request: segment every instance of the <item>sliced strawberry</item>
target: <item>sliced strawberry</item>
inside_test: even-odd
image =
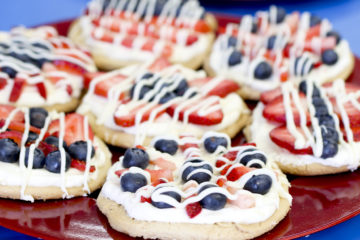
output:
[[[206,126],[220,124],[223,119],[224,115],[221,108],[217,110],[213,111],[205,115],[202,115],[198,113],[198,111],[191,112],[188,117],[188,121],[191,123],[201,125],[208,125]],[[191,106],[186,107],[180,111],[179,115],[179,119],[181,122],[184,118],[184,114],[186,110],[193,107],[193,103]],[[175,112],[177,105],[172,105],[167,109],[168,115],[173,116]],[[214,106],[220,104],[218,100],[211,106]],[[202,100],[202,101],[206,101],[206,98]]]
[[[142,196],[141,197],[140,202],[143,203],[148,202],[146,203],[151,203],[151,199],[149,196],[149,198]]]
[[[122,82],[127,78],[125,75],[119,74],[110,78],[107,78],[102,81],[98,82],[95,86],[94,93],[97,95],[105,97],[108,97],[108,93],[112,87]],[[126,96],[123,94],[122,93],[119,100],[123,99]]]
[[[186,143],[182,145],[180,145],[181,152],[182,151],[184,152],[186,149],[194,147],[195,148],[199,148],[199,145],[195,143]]]
[[[242,176],[247,173],[251,171],[251,169],[247,167],[243,166],[238,166],[234,168],[229,172],[227,176],[227,180],[231,181],[235,181],[239,179]]]
[[[57,70],[66,72],[72,74],[78,75],[82,75],[86,73],[87,72],[86,69],[85,69],[78,65],[74,63],[63,60],[54,60],[53,63],[56,66]]]
[[[87,162],[76,159],[72,159],[70,167],[75,168],[80,171],[84,172],[86,169],[86,163]],[[90,166],[90,170],[88,171],[93,172],[96,170],[95,166]]]
[[[198,37],[195,35],[189,35],[186,42],[186,45],[189,46],[193,44],[197,41],[198,41]]]
[[[168,180],[169,181],[173,181],[173,172],[171,170],[167,169],[160,169],[156,170],[146,169],[150,174],[151,176],[151,182],[157,182],[159,179],[164,178]]]
[[[216,183],[218,186],[222,187],[226,184],[227,180],[224,178],[219,178]]]
[[[11,102],[16,102],[19,98],[22,92],[23,88],[24,87],[26,82],[25,80],[21,78],[15,77],[14,82],[13,88],[10,95],[9,100]]]
[[[40,95],[41,96],[45,99],[47,99],[47,94],[44,82],[40,82],[36,84],[36,87]]]
[[[15,142],[20,146],[21,145],[22,137],[22,133],[21,133],[17,131],[6,131],[1,133],[0,134],[0,139],[4,139],[8,138],[13,140]]]
[[[230,164],[228,165],[224,168],[222,169],[220,173],[221,175],[225,175],[232,165],[233,164]]]
[[[166,59],[168,58],[161,57],[159,58],[158,58],[148,67],[148,71],[149,70],[153,72],[159,72],[164,69],[170,66],[172,64]]]
[[[207,33],[211,31],[211,29],[207,22],[203,20],[200,20],[195,24],[194,29],[195,31],[203,33]]]
[[[55,146],[50,144],[46,144],[48,143],[42,141],[41,143],[40,141],[38,148],[43,151],[44,155],[46,156],[50,153],[54,151],[56,151],[59,149]]]
[[[140,145],[136,145],[135,147],[143,150],[146,151],[146,148],[144,146]]]
[[[218,169],[219,168],[225,165],[226,163],[226,162],[220,159],[218,160],[217,160],[215,165]]]
[[[69,96],[72,96],[73,90],[72,86],[69,84],[66,85],[66,90]]]
[[[130,36],[128,36],[124,38],[121,43],[122,45],[128,48],[132,48],[133,42],[134,42],[134,38]]]
[[[168,181],[166,179],[162,178],[158,179],[156,179],[153,183],[152,181],[152,186],[154,186],[154,187],[160,184],[167,183]]]
[[[185,207],[187,215],[191,218],[193,218],[200,214],[202,210],[202,208],[199,202],[194,202],[196,203],[192,203],[185,206],[187,207]]]
[[[314,26],[310,28],[309,28],[306,34],[306,40],[308,40],[312,39],[312,38],[320,35],[320,32],[321,24],[319,24]]]
[[[305,40],[305,42],[304,47],[305,51],[316,51],[318,50],[313,47],[317,45],[321,46],[321,51],[324,51],[330,49],[334,49],[336,46],[336,41],[335,37],[328,37],[324,38],[314,38],[310,40]],[[318,39],[319,43],[317,44],[313,44],[313,41],[317,41]]]
[[[157,42],[152,39],[148,39],[143,45],[141,48],[142,50],[152,52],[155,45],[155,43]]]
[[[129,169],[121,169],[116,171],[115,170],[115,174],[119,177],[126,171]]]
[[[84,125],[84,116],[81,115],[76,113],[72,113],[65,116],[65,132],[64,141],[69,145],[74,142],[82,140],[85,140]],[[48,131],[51,135],[57,132],[60,130],[59,119],[52,121],[49,126]],[[88,131],[89,139],[93,141],[94,135],[90,126],[89,124],[88,126]]]
[[[206,77],[202,78],[199,78],[193,79],[189,81],[188,82],[191,88],[192,87],[200,88],[209,82],[214,78],[211,77]]]
[[[236,159],[238,151],[230,151],[226,153],[222,156],[224,157],[230,160],[230,161],[234,161]]]
[[[349,101],[343,105],[347,115],[349,118],[350,125],[351,127],[355,127],[359,126],[360,122],[360,111]],[[336,102],[335,98],[331,97],[330,100],[332,103],[335,114],[336,113],[340,120],[340,124],[344,124],[343,123],[341,120],[342,118],[340,110]]]
[[[147,104],[146,103],[133,107],[132,107],[126,104],[121,105],[126,108],[129,108],[127,113],[123,115],[116,115],[114,116],[114,120],[116,124],[123,127],[127,127],[134,126],[137,112],[141,110],[143,108],[147,106]],[[142,116],[142,118],[140,122],[144,122],[148,120],[149,120],[151,112],[155,109],[161,105],[156,105],[145,111],[145,112]],[[157,113],[156,118],[163,114],[165,111],[165,109]]]
[[[260,97],[260,101],[265,104],[267,104],[278,97],[282,95],[282,92],[280,87],[277,88],[272,90],[271,90],[263,92]]]
[[[21,133],[25,131],[25,123],[15,121],[11,121],[7,129],[9,129],[15,131],[21,132]],[[41,130],[38,128],[31,126],[30,126],[29,130],[32,132],[39,134]],[[0,121],[0,127],[3,127],[5,123],[5,121],[6,120],[2,119]]]
[[[150,160],[150,163],[159,167],[159,168],[172,170],[172,171],[176,170],[176,166],[173,162],[166,160],[162,158],[158,158],[154,160]]]
[[[235,82],[231,80],[223,79],[225,80],[223,80],[211,90],[209,91],[207,95],[209,96],[214,95],[221,97],[225,97],[229,94],[238,90],[239,89],[239,85]]]
[[[286,112],[282,96],[280,96],[275,99],[266,105],[263,111],[263,115],[267,120],[276,122],[281,123],[286,123]],[[293,101],[291,99],[291,107],[295,124],[298,125],[300,124],[300,114]],[[304,107],[305,112],[308,125],[311,121],[309,112],[307,110],[306,96],[305,95],[301,93],[300,96],[300,100],[302,104]]]
[[[85,72],[84,79],[84,88],[87,89],[88,89],[91,81],[95,78],[104,74],[106,73],[102,72],[87,72],[86,74]]]
[[[15,107],[9,105],[1,104],[0,105],[0,119],[4,119],[6,120],[10,114],[15,108]],[[20,112],[16,113],[12,120],[12,121],[19,122],[24,122],[24,115],[22,111],[18,111]]]
[[[256,201],[253,195],[243,194],[239,194],[235,200],[230,200],[230,203],[236,206],[241,209],[246,209],[250,208],[255,207],[256,203]]]
[[[0,91],[1,89],[2,91],[3,87],[4,89],[7,84],[7,80],[4,78],[0,78]]]
[[[93,38],[97,40],[106,42],[111,43],[114,41],[114,35],[109,31],[102,31],[98,28],[96,28],[94,30],[91,34]],[[102,34],[96,34],[100,32]]]
[[[313,154],[312,148],[310,146],[306,148],[300,149],[295,149],[295,138],[288,130],[286,126],[279,126],[281,127],[274,128],[270,133],[270,137],[273,142],[280,147],[284,148],[293,153],[298,154]],[[303,130],[299,127],[297,129],[300,133]]]

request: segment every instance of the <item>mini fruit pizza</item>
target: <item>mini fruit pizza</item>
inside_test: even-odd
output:
[[[204,67],[210,75],[222,75],[230,79],[236,80],[241,86],[239,93],[244,99],[259,99],[261,93],[265,91],[275,89],[283,82],[292,81],[298,84],[306,76],[312,77],[319,84],[332,81],[341,78],[346,79],[353,70],[354,58],[347,41],[341,38],[337,32],[333,31],[330,22],[326,19],[322,19],[307,12],[300,14],[296,11],[287,15],[283,8],[271,6],[269,12],[259,11],[255,17],[247,15],[241,18],[240,24],[229,23],[226,27],[220,30],[220,34],[213,46],[212,52]]]
[[[318,175],[344,172],[357,169],[360,161],[360,87],[343,81],[340,79],[321,86],[310,80],[302,81],[298,88],[290,82],[285,83],[279,88],[262,94],[261,101],[253,112],[253,122],[246,132],[248,139],[255,142],[260,149],[267,153],[270,158],[278,162],[281,169],[288,173],[299,175]]]
[[[20,28],[14,28],[10,33],[0,32],[0,103],[23,107],[43,107],[49,110],[65,111],[66,112],[74,110],[77,106],[82,92],[84,74],[88,72],[94,72],[96,68],[88,52],[76,46],[72,43],[67,38],[59,36],[57,32],[54,28],[47,26],[31,29]]]
[[[183,133],[191,133],[195,136],[200,137],[208,130],[225,132],[233,137],[249,122],[250,112],[243,100],[235,93],[238,88],[238,84],[231,80],[227,80],[222,77],[208,78],[204,71],[196,71],[186,68],[181,65],[170,65],[168,61],[162,58],[145,64],[135,65],[126,68],[95,76],[89,84],[89,89],[82,103],[77,111],[89,117],[89,121],[97,135],[106,142],[115,146],[130,147],[137,145],[148,145],[154,136],[170,134],[177,136]]]
[[[107,179],[98,197],[97,204],[102,212],[106,215],[111,226],[116,230],[134,237],[141,237],[155,239],[247,239],[256,237],[274,228],[277,223],[282,220],[290,209],[291,197],[288,192],[289,183],[277,166],[252,144],[232,147],[230,139],[227,135],[214,132],[207,132],[200,140],[189,135],[184,135],[179,138],[159,136],[152,141],[152,147],[140,147],[127,149],[124,155],[109,171]]]
[[[180,63],[190,68],[197,69],[203,62],[211,47],[214,37],[214,31],[216,27],[216,19],[211,15],[206,13],[197,0],[171,0],[167,1],[161,0],[92,0],[89,4],[86,13],[75,22],[72,26],[69,33],[70,38],[75,42],[89,47],[93,56],[97,66],[102,69],[111,70],[121,67],[137,63],[142,63],[157,57],[165,57],[173,63]]]
[[[18,108],[8,105],[0,105],[0,197],[30,201],[37,199],[59,199],[85,195],[101,187],[105,180],[107,171],[111,165],[111,155],[105,144],[94,135],[87,121],[87,117],[74,113],[66,115],[64,113],[48,112],[42,108]]]

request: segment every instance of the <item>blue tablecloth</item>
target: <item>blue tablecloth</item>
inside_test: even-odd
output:
[[[15,0],[7,1],[3,0],[0,10],[0,30],[8,30],[12,27],[18,25],[30,26],[73,18],[79,15],[84,8],[88,0],[26,0]],[[309,11],[319,16],[328,18],[333,24],[334,28],[344,37],[348,40],[353,51],[356,55],[360,55],[360,45],[358,42],[360,39],[360,32],[356,26],[360,21],[360,13],[359,15],[360,4],[360,0],[339,0],[333,1],[325,0],[283,1],[276,0],[271,2],[285,7],[287,11],[299,10],[300,11]],[[204,0],[203,3],[208,10],[240,15],[251,14],[260,9],[267,9],[271,3],[268,1],[215,1]],[[345,222],[320,232],[316,233],[304,238],[308,240],[319,239],[360,239],[360,233],[359,229],[360,223],[360,215]],[[0,227],[0,239],[34,239],[4,228]]]

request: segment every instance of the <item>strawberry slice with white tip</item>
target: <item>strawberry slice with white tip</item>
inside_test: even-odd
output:
[[[286,149],[292,153],[297,154],[308,154],[312,155],[313,153],[312,148],[309,146],[305,148],[300,149],[296,149],[295,147],[295,143],[296,139],[288,130],[286,126],[281,126],[273,129],[270,133],[270,139],[277,145],[282,148]],[[302,133],[302,129],[299,127],[296,129],[301,133]]]
[[[265,106],[264,110],[263,111],[263,117],[270,121],[276,122],[279,123],[286,123],[286,113],[285,106],[283,102],[283,97],[281,96],[273,100]],[[299,97],[300,95],[300,101],[303,107],[305,114],[306,114],[307,124],[310,124],[311,122],[310,118],[310,114],[307,109],[306,96],[300,92]],[[294,121],[296,125],[300,125],[300,115],[299,110],[295,105],[295,104],[291,98],[291,103],[290,103],[293,115]]]
[[[85,141],[84,116],[81,115],[76,113],[73,113],[66,115],[64,121],[65,125],[64,134],[65,132],[64,139],[64,140],[68,146],[74,142],[82,140]],[[59,135],[60,129],[60,123],[59,119],[56,119],[51,122],[48,129],[48,133],[51,135]],[[90,140],[93,140],[94,136],[94,135],[90,126],[89,124],[88,127],[88,135]]]
[[[14,82],[14,84],[12,90],[10,94],[9,101],[11,102],[15,102],[19,99],[22,92],[24,85],[25,87],[26,81],[26,80],[21,78],[15,77]]]
[[[116,76],[113,76],[105,79],[99,82],[95,85],[94,93],[99,96],[106,97],[108,97],[108,92],[109,94],[110,89],[124,81],[127,77],[126,76],[121,74],[117,74]],[[122,92],[119,97],[119,100],[123,99],[125,97],[125,93],[123,92]]]
[[[47,93],[44,82],[38,82],[40,83],[36,83],[36,87],[40,95],[41,96],[45,99],[47,99]]]
[[[15,110],[15,107],[9,105],[1,104],[0,105],[0,119],[6,120],[12,111]],[[16,113],[12,120],[12,121],[17,122],[24,122],[24,113],[21,111],[20,111]]]
[[[235,92],[240,88],[238,84],[235,82],[231,80],[227,79],[223,79],[209,90],[206,95],[209,96],[214,96],[225,97],[229,94],[233,92]],[[195,87],[199,89],[203,88],[205,89],[207,88],[207,84],[212,84],[211,81],[215,79],[211,77],[207,77],[205,78],[200,78],[189,81],[189,85],[192,87]]]
[[[276,88],[272,90],[266,91],[262,93],[261,92],[260,101],[265,104],[267,104],[269,103],[273,100],[282,95],[282,92],[280,87],[278,88]]]
[[[148,68],[149,71],[155,72],[159,72],[164,69],[170,66],[171,64],[166,58],[162,57],[156,59],[155,60]]]
[[[4,89],[7,84],[7,79],[5,78],[0,78],[0,91],[1,89],[2,91],[3,87]]]
[[[142,103],[138,104],[137,102],[130,101],[130,102],[123,104],[119,106],[117,111],[114,116],[114,120],[117,125],[124,127],[130,127],[135,125],[136,118],[137,114],[141,114],[141,118],[140,122],[144,122],[150,119],[150,114],[157,108],[162,106],[157,104],[156,105],[149,107],[148,107],[148,103]],[[155,118],[157,118],[161,115],[166,111],[166,109],[162,109],[156,114]],[[147,108],[145,111],[144,108]]]
[[[205,110],[206,114],[202,114],[201,111],[197,110],[190,112],[188,116],[188,122],[190,123],[209,126],[210,125],[215,125],[221,123],[223,119],[224,115],[220,105],[219,99],[215,102],[206,108],[209,109],[214,108],[209,112]],[[189,111],[193,106],[194,108],[194,104],[190,104],[180,110],[178,117],[179,121],[183,121],[185,116],[186,111]],[[176,111],[177,105],[172,105],[167,109],[167,113],[171,116],[175,116],[174,115]],[[200,104],[205,101],[205,103],[208,99],[209,98],[204,98],[204,99],[197,101],[196,104]],[[219,108],[217,110],[216,108],[219,104]]]

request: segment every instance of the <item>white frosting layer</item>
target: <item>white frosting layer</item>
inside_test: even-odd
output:
[[[29,177],[27,180],[27,186],[38,187],[61,187],[61,174],[52,173],[44,169],[32,169]],[[19,166],[19,163],[10,163],[0,162],[0,185],[9,186],[21,186],[24,179],[26,177]],[[90,160],[90,165],[95,166],[96,170],[88,175],[88,182],[97,178],[99,173],[98,168],[104,164],[105,164],[106,158],[105,153],[101,151],[99,143],[100,140],[96,137],[94,139],[93,145],[96,150],[95,156]],[[65,174],[65,188],[74,187],[78,187],[83,186],[84,182],[84,173],[74,168],[70,168]]]
[[[253,112],[253,121],[250,128],[251,134],[251,141],[256,143],[259,148],[266,153],[269,158],[273,159],[282,163],[286,165],[302,166],[314,163],[317,163],[326,166],[331,166],[336,167],[347,166],[351,170],[355,170],[359,166],[360,146],[359,142],[350,143],[341,142],[338,146],[338,152],[335,156],[330,158],[324,159],[310,155],[305,155],[293,154],[285,149],[278,146],[271,141],[269,134],[277,125],[270,123],[264,118],[262,114],[264,107],[263,103],[259,103]]]
[[[148,186],[141,188],[135,193],[123,192],[120,185],[120,179],[114,172],[123,168],[120,160],[119,162],[115,163],[109,171],[106,183],[103,187],[101,194],[110,199],[123,206],[129,216],[137,220],[179,223],[212,224],[222,222],[232,222],[246,224],[261,222],[267,219],[278,209],[280,197],[287,198],[291,203],[291,197],[284,190],[275,176],[270,167],[272,163],[269,163],[265,169],[255,170],[261,172],[269,172],[273,179],[273,183],[269,192],[265,195],[253,194],[245,190],[239,189],[236,194],[248,196],[255,200],[255,206],[247,208],[240,208],[228,202],[223,209],[214,211],[203,209],[200,214],[193,218],[189,218],[183,205],[179,204],[174,208],[159,209],[148,203],[141,203],[140,198],[143,193],[147,197],[152,191],[154,187]],[[149,155],[150,159],[162,158],[172,162],[177,166],[177,170],[173,171],[174,177],[174,182],[172,182],[173,189],[177,192],[188,184],[183,185],[181,178],[181,167],[184,162],[184,156],[178,151],[177,155],[171,156],[148,148],[147,152]],[[201,154],[201,159],[206,159],[213,167],[218,154],[211,154],[205,153],[202,146],[199,150],[195,152]],[[241,186],[252,174],[251,172],[241,177],[239,183],[231,182],[232,186],[236,185]],[[210,181],[215,184],[217,177],[213,176]],[[190,195],[193,188],[185,191]],[[284,179],[280,180],[284,183]],[[158,198],[163,197],[159,195]],[[223,187],[222,190],[226,191]]]

